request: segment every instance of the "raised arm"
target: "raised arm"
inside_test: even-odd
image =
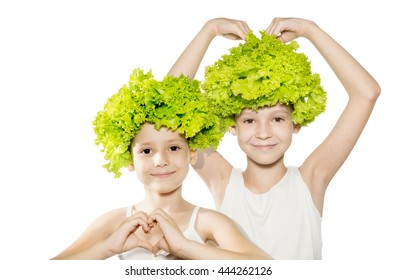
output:
[[[167,75],[178,76],[182,74],[192,79],[194,78],[201,62],[212,40],[217,36],[222,36],[229,39],[236,40],[244,40],[246,35],[250,30],[246,22],[227,18],[215,18],[206,22],[202,28],[182,53]],[[205,152],[199,151],[197,163],[192,166],[203,180],[213,195],[216,207],[219,208],[223,199],[224,193],[232,167],[219,153],[211,149],[207,149]]]
[[[349,97],[348,101],[345,108],[331,132],[326,138],[313,152],[306,160],[303,164],[300,169],[304,179],[311,190],[313,199],[320,212],[322,211],[325,191],[330,181],[342,165],[352,150],[359,138],[370,116],[381,90],[378,84],[370,74],[340,45],[336,41],[313,22],[307,20],[295,18],[275,18],[267,30],[268,34],[279,35],[280,41],[287,42],[298,37],[305,37],[311,42],[322,55],[344,87]]]
[[[177,76],[183,74],[193,79],[208,48],[213,39],[217,36],[222,36],[229,39],[236,40],[244,40],[246,35],[249,31],[248,25],[243,21],[224,18],[215,18],[206,22],[202,28],[182,53],[169,71],[168,75]]]

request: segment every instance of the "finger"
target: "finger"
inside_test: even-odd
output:
[[[166,240],[163,236],[153,247],[156,251],[155,253],[157,254],[162,250],[167,252],[170,253],[170,249]]]
[[[281,30],[280,23],[281,19],[278,18],[274,18],[271,23],[267,29],[267,33],[270,35],[278,36],[280,34]]]
[[[251,32],[251,30],[248,24],[244,21],[243,23],[243,27],[244,31],[246,34],[250,32]]]
[[[161,218],[166,219],[170,217],[165,211],[159,208],[157,208],[150,213],[148,217],[148,223],[152,222],[153,221],[157,220],[157,218]]]
[[[157,225],[157,224],[161,218],[162,216],[162,214],[156,212],[152,212],[152,214],[151,212],[148,218],[148,224],[149,226],[153,226]]]
[[[296,34],[293,32],[289,32],[285,31],[283,32],[278,36],[277,37],[281,42],[286,43],[293,40],[297,38]]]
[[[269,35],[278,37],[281,34],[281,30],[279,26],[272,26],[268,33]]]
[[[246,40],[246,34],[247,34],[251,31],[248,25],[245,21],[240,21],[239,24],[239,29],[237,30],[237,34],[239,37],[239,39]]]
[[[131,220],[138,219],[139,219],[140,223],[139,225],[141,226],[145,233],[146,232],[150,231],[150,228],[147,222],[148,218],[148,215],[144,212],[140,211],[136,213],[127,219]]]
[[[140,227],[145,231],[149,231],[150,229],[146,219],[142,219],[141,217],[132,217],[134,218],[129,218],[125,220],[121,226],[124,229],[131,233],[133,233]]]
[[[145,220],[147,220],[148,216],[145,212],[140,211],[138,212],[137,212],[130,217],[129,218],[139,217]]]
[[[235,40],[243,40],[245,39],[245,35],[243,33],[237,34],[233,34],[229,33],[231,34],[226,34],[222,36],[228,39]]]
[[[269,35],[271,35],[274,27],[274,25],[273,21],[272,21],[267,28],[266,31]]]
[[[292,39],[291,35],[294,35],[290,32],[284,31],[281,26],[277,25],[270,25],[266,32],[270,35],[272,36],[276,36],[276,38],[280,41],[284,43],[289,41]]]
[[[237,34],[237,39],[244,40],[246,40],[246,34],[247,34],[244,29],[242,29],[238,31]]]
[[[153,227],[159,225],[160,229],[164,232],[164,231],[167,227],[169,229],[170,227],[168,226],[176,227],[174,226],[178,227],[177,226],[174,221],[167,213],[160,209],[158,209],[154,211],[149,215],[148,222],[149,226]]]

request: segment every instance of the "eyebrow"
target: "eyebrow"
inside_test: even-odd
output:
[[[181,144],[186,143],[182,140],[184,139],[169,139],[170,140],[166,140],[164,143],[167,145],[175,143]],[[155,142],[153,142],[147,141],[149,142],[135,143],[135,146],[149,146],[153,144]]]

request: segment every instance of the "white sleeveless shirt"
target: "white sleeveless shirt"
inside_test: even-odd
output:
[[[287,171],[284,177],[266,193],[260,194],[255,194],[245,187],[241,169],[233,168],[231,175],[220,210],[238,223],[252,240],[256,244],[268,253],[275,259],[286,259],[290,260],[303,259],[322,259],[321,215],[314,204],[308,187],[304,182],[297,167],[288,167]]]
[[[164,251],[160,251],[157,255],[155,255],[149,251],[143,248],[135,248],[131,250],[117,255],[120,260],[175,260],[179,258]],[[200,236],[197,232],[195,228],[195,223],[200,207],[196,206],[192,214],[189,224],[188,228],[184,231],[184,236],[189,239],[204,244],[204,242]],[[132,213],[133,206],[128,206],[127,209],[127,217],[131,217]]]

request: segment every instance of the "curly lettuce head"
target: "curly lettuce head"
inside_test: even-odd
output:
[[[158,129],[165,127],[173,131],[177,130],[185,136],[191,149],[204,149],[210,147],[216,149],[224,135],[219,128],[219,121],[217,117],[210,114],[208,104],[201,91],[200,84],[197,80],[190,81],[186,76],[175,77],[167,76],[161,81],[155,80],[151,71],[145,73],[138,68],[132,71],[128,85],[124,85],[119,91],[108,99],[102,110],[98,112],[93,122],[96,138],[95,143],[102,146],[105,159],[109,162],[103,166],[108,170],[114,173],[116,178],[121,176],[120,168],[129,166],[133,161],[129,148],[131,142],[138,133],[144,123],[151,123]]]
[[[278,103],[289,105],[293,108],[292,119],[295,124],[304,126],[313,121],[317,115],[325,111],[326,99],[326,93],[320,84],[320,76],[311,72],[310,62],[305,54],[295,52],[300,47],[295,40],[289,44],[282,43],[273,36],[268,35],[265,31],[261,31],[261,40],[251,32],[247,36],[246,42],[230,49],[228,54],[224,55],[211,66],[207,66],[203,83],[203,88],[216,115],[221,117],[223,129],[235,123],[234,116],[240,114],[243,109],[248,108],[254,110],[264,106],[272,106]]]

